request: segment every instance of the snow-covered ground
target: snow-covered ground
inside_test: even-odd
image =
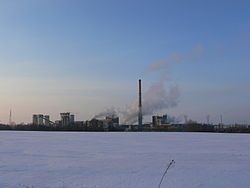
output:
[[[170,161],[174,159],[176,162],[169,170],[162,184],[162,188],[233,188],[246,188],[250,187],[250,135],[242,134],[187,133],[95,133],[37,132],[16,132],[0,131],[0,187],[22,188],[30,187],[41,188],[60,187],[75,188],[79,187],[86,188],[157,188],[162,175]]]

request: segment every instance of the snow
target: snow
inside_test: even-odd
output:
[[[60,187],[71,188],[157,188],[160,181],[161,177],[169,163],[174,159],[176,163],[169,170],[160,188],[227,188],[250,187],[250,135],[244,134],[188,133],[121,133],[53,132],[22,132],[0,131],[0,188],[28,188],[26,187],[44,188]]]

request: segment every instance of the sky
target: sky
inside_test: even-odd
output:
[[[192,0],[188,1],[180,0],[72,0],[0,0],[0,122],[8,122],[10,109],[12,109],[12,117],[15,122],[31,122],[32,114],[37,113],[49,114],[52,120],[59,119],[59,113],[68,111],[76,114],[76,119],[83,120],[90,119],[96,114],[108,108],[124,109],[132,102],[137,99],[137,81],[141,77],[144,92],[154,83],[159,81],[162,76],[167,77],[164,87],[178,86],[180,93],[177,106],[166,109],[162,109],[154,114],[168,113],[173,116],[180,117],[186,115],[191,119],[204,123],[208,114],[211,122],[218,123],[221,114],[225,123],[250,123],[250,52],[250,2],[242,0],[214,0],[206,1]],[[161,64],[168,61],[167,66],[159,67],[163,70],[150,71],[150,67]],[[178,60],[171,60],[171,57],[178,57]]]

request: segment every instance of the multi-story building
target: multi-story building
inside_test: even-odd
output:
[[[166,114],[162,116],[162,124],[168,124],[169,122],[168,115]]]
[[[119,117],[113,116],[106,116],[106,117],[105,121],[108,126],[113,127],[118,127],[119,125]]]
[[[43,114],[39,114],[38,117],[38,125],[44,125],[44,123]]]
[[[45,126],[49,126],[50,124],[50,116],[48,115],[44,115],[44,124]]]
[[[44,116],[41,114],[34,114],[33,116],[33,120],[32,121],[34,125],[44,125]]]
[[[152,116],[152,124],[153,126],[157,126],[168,125],[170,123],[169,118],[170,117],[166,114],[162,116]]]
[[[163,117],[161,116],[152,116],[152,123],[154,127],[157,126],[161,126],[162,124]]]
[[[74,124],[75,122],[75,116],[72,114],[70,114],[70,124]]]
[[[69,126],[70,124],[70,113],[68,112],[64,113],[60,113],[61,119],[61,125],[64,126]]]
[[[38,125],[38,115],[37,114],[33,114],[33,116],[32,121],[33,125]]]

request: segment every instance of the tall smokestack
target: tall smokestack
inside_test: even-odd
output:
[[[138,108],[139,106],[138,119],[138,127],[141,128],[142,128],[142,101],[141,86],[141,79],[139,79],[139,104]]]

